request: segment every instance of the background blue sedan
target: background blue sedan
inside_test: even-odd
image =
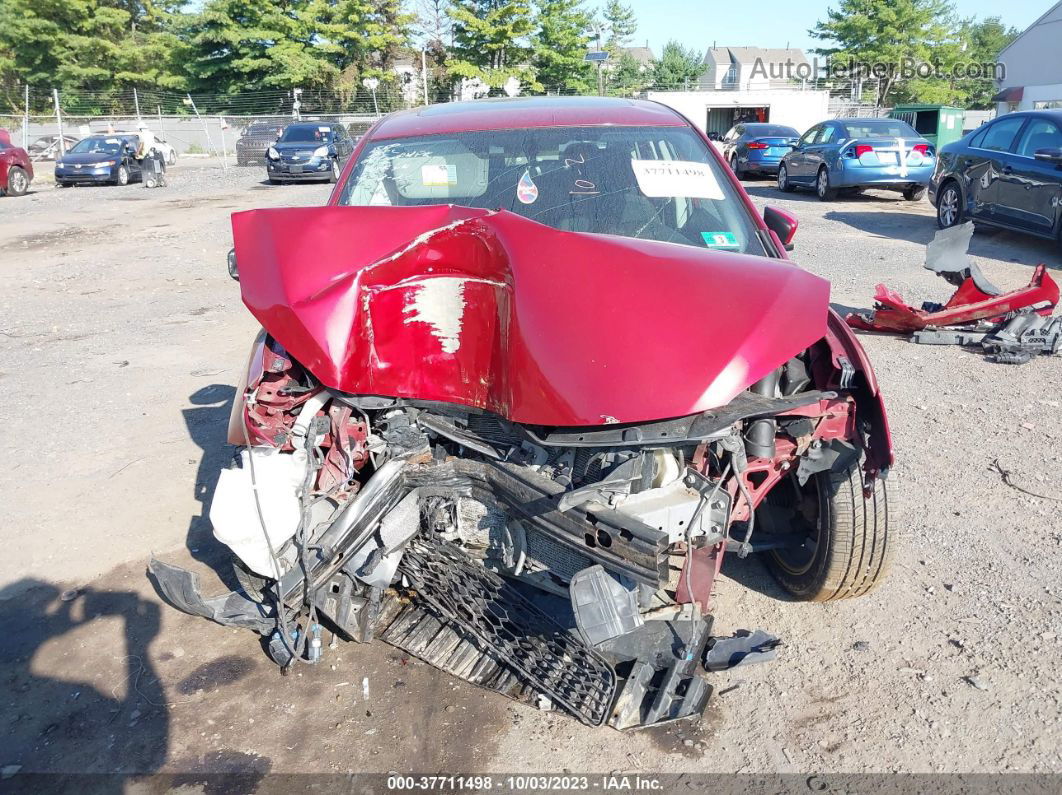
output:
[[[916,201],[924,197],[936,163],[934,146],[906,123],[895,119],[835,119],[815,125],[801,137],[796,147],[781,160],[778,172],[778,188],[787,193],[799,187],[813,188],[821,200],[832,200],[840,189],[878,188],[901,191],[907,200]]]
[[[776,174],[783,156],[789,152],[797,143],[799,135],[796,129],[781,124],[758,123],[737,123],[723,138],[722,153],[739,179],[744,177],[746,173],[764,173],[772,175]]]
[[[135,157],[138,141],[136,135],[118,134],[114,135],[95,135],[84,138],[57,159],[55,166],[55,181],[58,186],[67,187],[77,184],[108,184],[125,185],[142,177],[141,163]]]

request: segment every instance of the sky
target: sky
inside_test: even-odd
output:
[[[666,42],[673,37],[687,47],[701,52],[712,46],[748,46],[775,48],[793,47],[808,51],[817,45],[807,34],[807,30],[826,17],[826,10],[839,4],[825,0],[753,0],[749,3],[730,0],[623,0],[635,10],[639,27],[632,44],[640,47],[647,42],[657,57]],[[1004,24],[1024,30],[1054,5],[1057,0],[1007,0],[1006,4],[995,0],[952,0],[960,17],[1000,16]],[[605,5],[591,1],[588,6]]]

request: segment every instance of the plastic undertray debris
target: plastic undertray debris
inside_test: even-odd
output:
[[[579,631],[585,641],[593,646],[637,629],[643,623],[637,604],[635,592],[629,590],[607,573],[601,565],[594,565],[579,572],[571,579],[569,588],[572,606]]]
[[[447,633],[435,633],[440,645],[460,640],[513,670],[530,687],[587,725],[600,726],[608,719],[616,690],[616,672],[605,658],[523,596],[513,583],[473,562],[463,551],[446,541],[419,536],[411,539],[399,568],[411,585],[410,597],[413,604],[449,628]],[[433,626],[425,623],[424,634],[432,634]],[[470,659],[453,665],[475,665]]]

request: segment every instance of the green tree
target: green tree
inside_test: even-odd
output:
[[[131,0],[3,0],[0,4],[0,87],[11,106],[21,107],[22,86],[29,83],[39,111],[49,106],[52,87],[64,92],[81,92],[85,101],[72,110],[87,113],[109,111],[118,92],[133,87],[181,88],[184,84],[177,61],[181,46],[174,32],[177,2],[150,3]]]
[[[808,34],[831,45],[814,50],[819,54],[829,56],[833,62],[849,60],[876,68],[878,105],[885,105],[893,96],[904,64],[932,62],[935,50],[946,46],[953,37],[954,20],[953,9],[948,0],[840,0],[837,10],[828,8],[826,21],[819,21]]]
[[[513,77],[519,79],[524,87],[540,90],[531,61],[532,49],[528,39],[535,29],[530,0],[453,0],[449,10],[453,25],[454,42],[449,67],[455,77],[480,78],[495,93]]]
[[[536,19],[537,29],[532,37],[533,59],[537,81],[550,90],[562,90],[573,93],[586,93],[592,89],[596,80],[592,66],[584,59],[589,48],[591,16],[583,6],[582,0],[536,0]]]
[[[622,52],[617,60],[610,62],[606,73],[606,85],[607,93],[614,96],[633,96],[646,89],[653,82],[651,70],[647,70],[643,65],[628,52]]]
[[[989,17],[981,21],[967,20],[963,25],[962,36],[967,45],[963,58],[967,63],[988,66],[997,63],[1000,54],[1020,33],[1017,29],[1003,25],[1000,17]],[[963,84],[966,94],[966,106],[970,108],[986,109],[994,106],[990,99],[997,92],[995,74],[979,78],[967,78]]]
[[[270,0],[209,0],[190,27],[190,55],[187,66],[197,91],[220,94],[299,88],[312,92],[337,88],[356,93],[364,76],[393,81],[392,66],[401,46],[405,43],[411,18],[401,10],[399,0],[291,0],[281,5]]]
[[[632,8],[621,3],[617,0],[609,0],[602,12],[603,22],[599,23],[604,33],[604,46],[613,58],[617,58],[621,49],[629,45],[637,29],[637,22],[635,14]]]
[[[692,49],[687,50],[677,41],[671,40],[665,46],[659,59],[653,61],[651,69],[652,81],[655,87],[661,89],[673,89],[690,86],[696,88],[696,82],[706,69],[702,54]]]

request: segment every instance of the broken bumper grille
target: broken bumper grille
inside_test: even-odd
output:
[[[519,673],[526,683],[587,725],[600,726],[607,720],[616,690],[616,675],[611,665],[599,654],[521,595],[511,582],[473,562],[465,553],[447,542],[432,542],[417,536],[408,546],[399,569],[412,585],[411,599],[440,624],[450,624],[449,633],[468,643],[473,636],[494,660]],[[470,653],[464,664],[452,639],[441,637],[425,624],[423,640],[437,641],[435,656],[450,660],[450,666],[477,666]],[[511,690],[503,671],[480,670],[475,678],[494,689]],[[402,630],[393,626],[392,639],[398,640]],[[423,655],[403,643],[396,644],[419,656]]]

